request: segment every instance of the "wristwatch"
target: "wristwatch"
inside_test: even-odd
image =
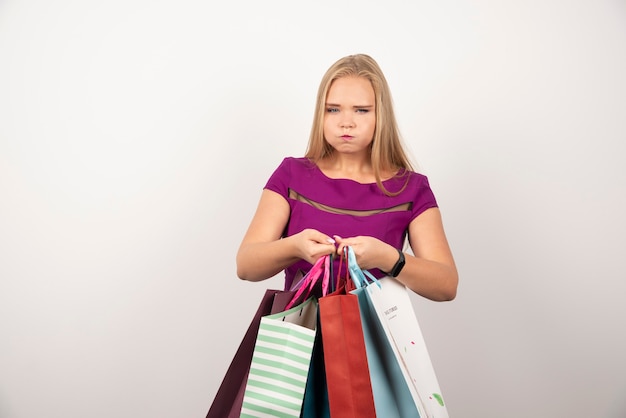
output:
[[[392,277],[396,277],[399,275],[405,264],[405,258],[404,254],[401,250],[397,250],[399,255],[399,259],[398,260],[393,267],[387,274],[386,272],[387,275]]]

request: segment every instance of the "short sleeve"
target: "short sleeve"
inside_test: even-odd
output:
[[[291,162],[292,158],[286,157],[272,174],[263,189],[271,190],[281,195],[286,199],[288,199],[289,180],[291,176]]]
[[[438,206],[435,196],[429,184],[428,178],[426,176],[418,174],[417,176],[417,183],[415,186],[415,195],[412,207],[412,212],[411,221],[416,218],[422,213],[428,209]]]

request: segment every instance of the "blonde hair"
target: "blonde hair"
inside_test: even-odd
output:
[[[324,137],[323,131],[326,101],[329,89],[334,81],[343,77],[363,77],[370,81],[374,91],[375,97],[376,124],[373,140],[371,146],[371,162],[378,187],[387,195],[399,194],[401,190],[393,193],[386,189],[382,183],[382,177],[381,173],[396,172],[400,175],[407,170],[414,170],[403,147],[393,108],[393,104],[390,90],[383,73],[376,61],[368,55],[358,54],[344,57],[335,62],[327,71],[322,79],[318,90],[313,122],[305,157],[315,162],[323,159],[333,154],[334,150]]]

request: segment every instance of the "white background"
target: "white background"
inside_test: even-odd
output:
[[[451,0],[402,2],[280,1],[24,1],[0,1],[0,418],[204,417],[233,355],[266,287],[281,288],[281,276],[254,285],[236,279],[235,254],[267,178],[285,155],[301,156],[306,147],[318,82],[331,63],[345,55],[364,51],[378,60],[392,88],[401,129],[410,152],[436,193],[460,273],[459,297],[452,303],[436,303],[413,297],[451,417],[625,417],[626,413],[626,274],[624,269],[626,225],[626,3],[622,0]]]

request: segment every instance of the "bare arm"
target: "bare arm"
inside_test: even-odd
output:
[[[335,252],[335,247],[330,237],[316,230],[308,229],[287,238],[280,238],[290,217],[290,208],[288,202],[278,193],[266,189],[262,193],[256,212],[244,237],[238,251],[236,260],[238,277],[245,280],[256,281],[264,280],[273,276],[300,259],[304,259],[313,264],[320,256]]]
[[[441,214],[438,208],[432,208],[427,210],[414,219],[409,226],[409,240],[414,256],[406,255],[406,264],[397,279],[415,292],[430,299],[438,301],[446,301],[453,300],[456,296],[458,284],[458,272],[444,231]]]
[[[415,256],[405,254],[406,264],[396,279],[413,291],[429,299],[437,301],[447,301],[455,298],[458,284],[458,275],[452,254],[444,231],[440,212],[438,208],[432,208],[425,211],[413,220],[409,226],[409,242]],[[336,236],[339,246],[338,251],[342,251],[342,246],[349,245],[353,247],[359,266],[364,269],[378,268],[383,271],[390,271],[398,259],[397,249],[373,237],[356,237],[343,239]]]

